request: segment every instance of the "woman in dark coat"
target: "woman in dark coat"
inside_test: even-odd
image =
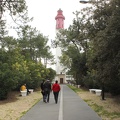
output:
[[[44,90],[44,102],[47,102],[45,103],[49,102],[50,93],[51,91],[51,84],[49,80],[47,80],[44,84],[43,88]]]
[[[45,100],[44,93],[44,85],[45,81],[43,80],[40,87],[41,87],[41,92],[43,96],[43,101],[45,101],[44,98]]]

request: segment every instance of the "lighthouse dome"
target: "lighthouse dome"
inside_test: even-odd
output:
[[[65,18],[62,13],[63,12],[60,8],[57,12],[58,12],[56,18],[55,16],[55,20],[60,18],[65,19]]]

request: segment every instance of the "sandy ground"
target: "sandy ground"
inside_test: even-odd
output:
[[[34,93],[30,94],[29,95],[24,97],[20,96],[20,93],[18,92],[13,92],[9,95],[9,99],[8,99],[4,101],[0,101],[0,120],[19,120],[20,117],[27,111],[36,103],[42,98],[40,91],[38,92],[32,92]]]

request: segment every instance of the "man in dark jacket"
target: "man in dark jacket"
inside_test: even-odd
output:
[[[45,100],[44,93],[44,85],[45,81],[43,80],[40,86],[41,88],[41,92],[43,96],[43,101],[45,101],[44,98]]]
[[[45,103],[49,102],[49,98],[51,90],[51,84],[49,80],[45,80],[47,81],[45,82],[43,87],[44,91],[44,94],[45,98],[44,102],[47,102]]]

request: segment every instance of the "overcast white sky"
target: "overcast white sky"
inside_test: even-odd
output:
[[[39,30],[40,30],[41,34],[42,33],[44,34],[42,35],[49,36],[49,39],[54,39],[55,37],[55,25],[56,23],[55,18],[57,14],[57,11],[60,7],[63,11],[63,15],[65,16],[65,28],[68,28],[69,25],[72,24],[72,21],[75,16],[73,14],[77,9],[78,11],[86,5],[84,5],[79,3],[79,0],[26,0],[28,8],[29,15],[30,17],[34,17],[34,19],[32,23],[31,23],[33,27],[35,27]]]
[[[43,35],[48,36],[48,37],[50,40],[55,38],[55,29],[56,23],[55,18],[57,14],[57,12],[59,9],[60,7],[63,11],[63,15],[65,16],[64,27],[67,28],[68,28],[71,23],[72,25],[72,21],[74,17],[75,19],[75,14],[74,16],[73,12],[78,11],[80,11],[84,6],[85,8],[86,4],[83,4],[79,3],[79,0],[26,0],[26,3],[28,7],[28,13],[29,17],[33,17],[34,19],[31,23],[32,27],[36,27]],[[13,29],[11,27],[10,30],[9,34],[15,36],[16,38],[16,36]],[[10,22],[9,20],[8,24],[12,25],[12,23],[14,27],[14,22]],[[7,19],[9,19],[8,17],[7,15]]]

